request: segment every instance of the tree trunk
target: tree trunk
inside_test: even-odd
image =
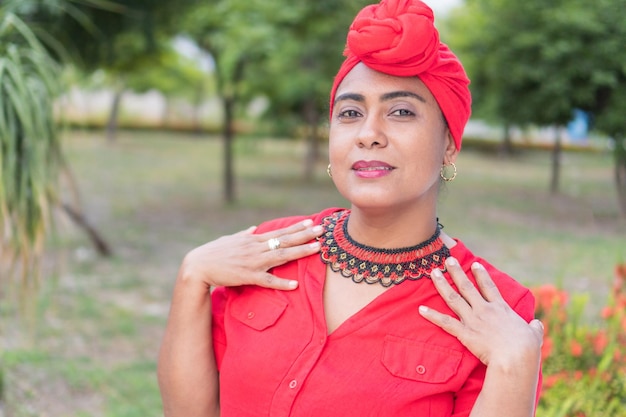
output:
[[[232,203],[236,200],[235,193],[235,187],[233,161],[233,147],[235,131],[234,125],[235,111],[235,106],[238,98],[237,93],[238,86],[242,79],[246,61],[246,57],[242,55],[237,62],[233,72],[230,85],[224,85],[223,94],[224,118],[223,134],[224,148],[224,198],[227,203]]]
[[[557,126],[555,129],[555,142],[553,147],[552,158],[552,171],[550,189],[550,194],[555,195],[559,192],[560,174],[560,166],[562,153],[561,132],[561,128]]]
[[[308,183],[312,181],[314,177],[316,164],[319,158],[319,144],[317,128],[318,127],[319,115],[317,109],[316,104],[314,99],[309,99],[304,104],[303,110],[304,114],[304,119],[307,125],[306,144],[306,151],[304,167],[304,181]]]
[[[510,156],[513,152],[513,147],[511,135],[511,126],[509,122],[505,122],[503,129],[504,129],[503,135],[503,141],[500,148],[500,156]]]
[[[164,96],[164,103],[163,110],[161,116],[161,127],[165,129],[169,128],[170,120],[171,109],[172,107],[171,102],[171,98],[167,96]]]
[[[622,217],[626,218],[626,138],[615,138],[615,181],[617,190],[618,200],[620,207]]]
[[[115,90],[110,113],[106,128],[106,132],[107,142],[111,143],[115,142],[117,133],[119,112],[120,105],[124,90],[124,88],[120,87]]]
[[[75,223],[78,226],[85,231],[92,244],[100,256],[106,257],[110,257],[112,254],[110,247],[104,238],[100,234],[88,221],[82,212],[72,207],[67,203],[62,203],[61,206],[66,213]]]
[[[170,115],[172,107],[171,99],[168,96],[164,95],[163,98],[163,110],[161,113],[161,128],[166,129],[169,127],[170,123]]]
[[[233,97],[224,97],[223,100],[224,120],[223,131],[223,149],[224,155],[223,176],[224,182],[223,186],[224,198],[227,203],[233,203],[235,200],[235,188],[234,181],[233,158],[234,126],[234,103],[235,101]]]
[[[201,81],[198,86],[195,92],[194,97],[193,103],[192,128],[194,133],[199,134],[202,132],[201,117],[201,107],[205,98],[205,82]]]

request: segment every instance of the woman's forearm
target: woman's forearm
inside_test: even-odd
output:
[[[503,416],[512,417],[531,417],[535,415],[535,407],[540,368],[540,352],[532,351],[518,360],[512,361],[508,364],[491,363],[488,367],[482,389],[469,417],[499,417]]]
[[[219,383],[212,342],[211,325],[211,302],[210,289],[204,283],[192,281],[181,272],[176,282],[169,317],[159,355],[158,377],[165,417],[219,417]]]

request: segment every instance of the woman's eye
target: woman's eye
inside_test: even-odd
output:
[[[357,117],[361,114],[355,110],[345,110],[341,112],[338,115],[339,118],[352,118]]]
[[[392,112],[391,115],[398,116],[411,116],[415,114],[411,111],[406,109],[399,109]]]

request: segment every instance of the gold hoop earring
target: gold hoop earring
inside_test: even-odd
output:
[[[331,164],[328,164],[327,170],[326,171],[329,177],[332,178]]]
[[[447,182],[451,182],[452,181],[456,178],[457,174],[457,170],[456,166],[453,162],[449,162],[451,163],[442,165],[440,172],[440,175],[443,180]],[[451,166],[453,171],[451,176],[446,176],[446,168]]]

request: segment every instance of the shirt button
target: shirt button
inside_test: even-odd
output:
[[[254,312],[250,311],[249,313],[248,311],[247,318],[250,319],[254,318],[255,314]]]
[[[422,365],[418,365],[416,368],[416,372],[420,375],[421,375],[425,374],[426,370],[426,368]]]
[[[297,384],[297,382],[295,379],[293,380],[289,383],[289,387],[292,389],[296,388]]]

